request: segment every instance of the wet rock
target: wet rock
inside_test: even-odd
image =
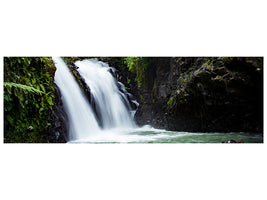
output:
[[[234,140],[230,139],[231,140],[222,141],[222,143],[238,143]]]
[[[153,66],[154,74],[151,79],[153,85],[137,89],[143,98],[139,100],[140,104],[136,114],[136,118],[139,124],[149,120],[153,126],[160,128],[166,127],[170,130],[184,131],[227,132],[233,131],[254,132],[263,132],[263,72],[262,74],[263,65],[262,58],[207,58],[197,58],[193,57],[179,58],[159,58],[156,66]],[[163,113],[167,113],[166,119],[159,120],[165,118]]]
[[[222,143],[244,143],[244,140],[242,139],[235,140],[231,139],[229,140],[222,141]]]
[[[48,141],[52,143],[65,143],[69,140],[69,136],[68,119],[67,115],[64,109],[62,100],[61,99],[61,93],[59,88],[55,85],[56,86],[55,99],[55,103],[53,107],[53,114],[51,118],[49,120],[51,124],[49,132]]]
[[[244,143],[244,140],[243,139],[239,139],[235,142],[240,143]]]
[[[108,70],[114,78],[117,78],[117,75],[116,74],[115,69],[109,68]]]

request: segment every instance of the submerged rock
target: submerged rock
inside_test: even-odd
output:
[[[243,139],[239,139],[235,142],[240,143],[244,143],[244,140]]]
[[[229,140],[222,141],[222,143],[244,143],[244,140],[242,139],[235,140],[231,139]]]

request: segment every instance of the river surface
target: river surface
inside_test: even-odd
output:
[[[237,132],[225,133],[203,133],[181,132],[167,131],[159,129],[155,129],[148,126],[145,127],[132,129],[118,130],[114,129],[102,131],[98,134],[93,134],[95,135],[80,140],[70,141],[70,143],[222,143],[222,141],[230,140],[230,139],[234,140],[243,139],[244,143],[263,143],[263,138],[262,134],[257,134]]]

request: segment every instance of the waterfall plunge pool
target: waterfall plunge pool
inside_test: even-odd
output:
[[[69,143],[130,143],[222,143],[222,141],[234,140],[238,140],[242,139],[246,143],[263,143],[263,138],[262,134],[248,133],[241,132],[219,133],[212,133],[182,132],[168,131],[160,129],[155,129],[149,126],[145,126],[141,128],[127,129],[117,129],[103,130],[100,132],[87,137],[82,139],[70,141]]]

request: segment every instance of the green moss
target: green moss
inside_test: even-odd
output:
[[[212,70],[214,65],[214,63],[216,59],[217,58],[211,58],[209,59],[203,64],[206,70]]]
[[[76,61],[79,60],[79,57],[61,57],[65,62],[67,64],[72,64]]]
[[[188,94],[187,93],[185,90],[185,89],[182,88],[180,92],[177,97],[179,104],[186,104],[188,102],[186,97],[187,97]]]
[[[136,81],[139,88],[141,87],[144,81],[145,77],[146,70],[146,66],[143,66],[142,63],[142,58],[140,57],[126,57],[125,59],[125,63],[129,71],[130,71],[136,74],[136,78],[135,81]]]
[[[56,69],[51,59],[47,57],[5,57],[4,60],[4,142],[47,142],[47,134],[50,124],[48,120],[52,113],[52,107],[54,103],[54,91],[55,91],[53,78]]]
[[[207,62],[208,63],[204,63],[204,65],[207,70],[211,70],[212,69],[212,65]]]
[[[124,59],[124,63],[130,72],[132,72],[136,74],[136,76],[135,81],[136,81],[139,88],[143,86],[147,85],[147,78],[149,70],[149,68],[151,68],[154,66],[155,62],[155,58],[145,57],[125,57]]]
[[[188,80],[184,77],[181,77],[181,81],[182,83],[186,83],[187,81]]]
[[[236,71],[231,71],[232,75],[235,76],[240,76],[242,74],[240,72]]]
[[[170,97],[168,102],[167,105],[167,106],[169,109],[172,108],[172,107],[174,103],[174,98],[172,97]]]
[[[225,64],[226,62],[226,64],[231,62],[232,60],[233,62],[234,57],[221,57],[221,59]]]
[[[175,96],[169,98],[168,102],[167,103],[167,108],[169,112],[170,113],[174,113],[172,114],[176,113],[177,109],[179,109],[183,108],[184,105],[188,103],[188,99],[187,98],[188,94],[185,89],[182,88]]]

